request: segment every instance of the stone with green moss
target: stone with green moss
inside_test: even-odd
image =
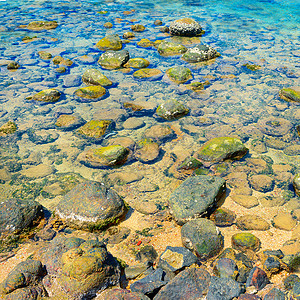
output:
[[[134,38],[135,36],[136,35],[132,32],[128,32],[130,31],[126,32],[123,34],[123,38],[126,39]]]
[[[133,77],[138,78],[136,79],[141,79],[156,80],[162,77],[163,73],[158,69],[143,68],[139,70],[138,70],[133,73]]]
[[[85,87],[77,89],[74,93],[76,96],[80,98],[80,101],[84,101],[83,102],[88,100],[93,101],[97,101],[102,99],[106,94],[106,90],[104,87],[100,86],[87,86],[89,87]]]
[[[131,30],[137,32],[141,32],[145,30],[146,29],[144,25],[139,24],[135,24],[131,26]]]
[[[203,145],[198,152],[198,158],[205,162],[219,162],[228,159],[240,159],[248,153],[248,148],[246,148],[244,144],[238,139],[233,137],[218,137],[212,139],[208,141]]]
[[[116,69],[120,68],[124,65],[126,64],[130,57],[129,54],[130,53],[126,50],[122,50],[118,51],[108,50],[99,57],[98,63],[105,69]]]
[[[281,89],[279,93],[280,98],[282,98],[284,100],[289,101],[300,102],[300,86],[294,86],[296,87],[285,88]]]
[[[192,72],[188,68],[181,66],[175,66],[177,67],[173,67],[167,70],[166,73],[170,80],[178,84],[181,84],[186,82],[192,79]]]
[[[134,153],[135,158],[139,161],[143,162],[144,163],[150,163],[154,161],[158,158],[160,151],[159,145],[151,139],[149,138],[145,138],[137,142]]]
[[[113,34],[115,35],[108,35],[97,42],[96,47],[100,50],[102,51],[113,50],[117,51],[122,49],[122,42],[120,38],[117,34]]]
[[[91,120],[77,130],[77,133],[86,138],[90,139],[94,141],[101,141],[105,134],[109,133],[113,127],[113,122],[110,120]]]
[[[154,45],[154,43],[148,39],[144,38],[145,39],[141,39],[137,44],[139,47],[146,48],[152,48]]]
[[[17,128],[16,124],[14,122],[10,121],[6,122],[8,123],[3,124],[0,128],[0,137],[3,137],[13,133],[16,132]]]
[[[55,56],[52,61],[54,65],[58,65],[71,66],[73,63],[73,61],[69,59],[66,59],[60,56]]]
[[[160,42],[157,48],[159,54],[163,56],[173,56],[180,55],[184,53],[188,50],[185,46],[176,43],[163,41],[164,42]]]
[[[78,160],[83,164],[89,167],[102,168],[112,167],[121,165],[125,163],[127,159],[129,153],[128,149],[120,145],[111,145],[111,146],[92,148],[82,153],[78,156]]]
[[[110,86],[114,83],[106,77],[100,70],[96,69],[88,69],[90,70],[86,70],[82,77],[82,81],[87,85],[99,85],[104,87],[109,86]]]
[[[242,232],[240,233],[234,234],[231,239],[232,245],[233,248],[237,250],[243,251],[248,250],[257,251],[260,249],[261,243],[259,239],[254,235],[250,233],[246,232]]]
[[[33,21],[28,24],[26,28],[29,30],[35,31],[46,30],[55,29],[58,25],[59,24],[55,21]]]
[[[156,111],[156,114],[160,117],[167,120],[175,120],[180,118],[184,116],[189,113],[189,109],[183,105],[183,104],[178,101],[174,99],[172,99],[165,101],[163,104],[159,105]]]
[[[17,62],[13,61],[11,62],[9,62],[7,66],[7,69],[10,70],[16,70],[20,68],[20,66]]]
[[[243,65],[243,66],[252,71],[256,71],[262,68],[261,67],[260,65],[246,63],[246,64]]]
[[[41,102],[51,103],[56,102],[60,99],[61,93],[55,89],[46,89],[39,92],[32,97],[33,100]]]
[[[50,60],[52,58],[52,54],[45,51],[39,51],[38,53],[39,57],[43,60]]]
[[[63,114],[59,116],[55,123],[55,126],[62,130],[72,130],[81,126],[85,123],[85,120],[79,116],[77,115],[71,115]]]
[[[133,59],[129,59],[129,61],[123,66],[126,67],[139,69],[143,68],[147,68],[149,65],[151,63],[147,60],[143,58],[131,58]]]

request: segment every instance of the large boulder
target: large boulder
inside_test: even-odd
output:
[[[122,50],[118,51],[108,50],[99,57],[98,63],[105,69],[116,69],[120,68],[124,65],[126,64],[130,57],[129,54],[130,53],[126,50]]]
[[[182,226],[181,231],[182,241],[183,245],[192,251],[202,260],[206,260],[218,254],[223,247],[224,243],[224,239],[221,233],[212,221],[204,218],[197,218],[199,219],[192,220],[188,222]]]
[[[124,213],[125,209],[124,202],[114,190],[106,188],[104,185],[98,182],[88,181],[79,184],[66,194],[58,204],[55,210],[56,214],[68,224],[76,228],[86,229],[90,230],[95,229],[100,229],[114,222]]]
[[[170,210],[176,222],[181,225],[188,221],[202,216],[211,214],[217,206],[218,201],[219,201],[225,196],[226,188],[225,180],[219,177],[213,176],[200,175],[198,176],[190,177],[183,182],[171,195],[168,201],[169,201]]]
[[[211,47],[207,45],[198,45],[198,46],[188,49],[188,51],[186,51],[182,57],[182,59],[190,63],[195,63],[209,60],[220,56],[220,55],[216,50]]]
[[[176,20],[170,23],[169,27],[169,31],[171,35],[181,36],[185,36],[190,37],[199,35],[204,33],[201,26],[198,22],[191,18],[185,18],[177,20]]]

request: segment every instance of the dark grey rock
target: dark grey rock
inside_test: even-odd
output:
[[[264,297],[263,299],[266,300],[287,300],[287,298],[286,294],[277,288],[274,288],[268,292]]]
[[[201,25],[196,21],[193,19],[189,18],[186,18],[182,19],[176,20],[170,23],[169,27],[169,31],[171,35],[184,36],[195,36],[201,34],[203,30],[202,29]]]
[[[253,286],[258,290],[260,290],[264,288],[270,282],[266,273],[261,269],[257,267],[254,267],[251,271],[246,282],[246,287]]]
[[[198,45],[198,46],[191,48],[183,54],[182,59],[190,63],[195,63],[203,61],[206,61],[220,56],[220,55],[216,50],[211,47],[207,45]]]
[[[298,280],[293,286],[292,291],[292,295],[297,299],[295,300],[299,300],[300,298],[300,283]]]
[[[143,247],[136,253],[136,259],[141,262],[150,265],[152,265],[156,259],[158,255],[156,251],[152,245],[147,245]]]
[[[286,290],[292,290],[294,285],[295,285],[296,282],[299,282],[300,284],[300,278],[295,274],[291,274],[283,280],[284,286]]]
[[[238,269],[237,265],[234,260],[233,260],[229,258],[221,258],[219,259],[218,259],[214,268],[214,274],[222,278],[231,278],[235,280],[238,274]]]
[[[169,199],[169,204],[171,213],[178,224],[182,225],[188,221],[202,216],[211,214],[217,206],[217,202],[221,200],[225,195],[226,187],[225,180],[219,177],[213,176],[200,175],[198,176],[190,177],[183,182],[171,195]]]

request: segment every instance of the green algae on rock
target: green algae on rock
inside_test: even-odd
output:
[[[160,117],[166,120],[175,120],[180,118],[188,114],[190,110],[181,103],[175,99],[172,99],[165,101],[163,104],[159,105],[156,111],[156,114]]]
[[[60,99],[61,93],[57,90],[52,88],[50,89],[46,89],[39,92],[32,97],[32,99],[36,101],[50,103],[56,102]]]
[[[144,29],[146,29],[144,25],[139,24],[135,24],[131,26],[131,30],[135,32],[141,32],[146,30]]]
[[[69,59],[66,59],[60,56],[55,56],[52,61],[54,65],[60,65],[71,66],[73,63],[73,61]]]
[[[33,21],[28,24],[26,28],[29,30],[35,31],[46,30],[55,29],[58,25],[59,24],[55,21]]]
[[[279,96],[284,100],[289,101],[300,102],[300,87],[298,86],[294,86],[296,87],[284,88],[279,91]]]
[[[63,114],[59,116],[55,123],[55,126],[62,130],[72,130],[78,127],[83,125],[85,122],[85,120],[81,118],[82,117],[75,115],[71,115]]]
[[[180,44],[174,43],[173,42],[161,41],[157,48],[159,54],[163,56],[173,56],[180,55],[186,52],[188,49],[184,46]]]
[[[232,246],[234,249],[243,251],[249,249],[249,250],[258,251],[260,248],[261,243],[259,239],[254,235],[250,233],[241,232],[243,233],[238,233],[233,235],[231,239],[232,245]]]
[[[20,68],[20,66],[17,62],[13,61],[11,62],[9,62],[7,66],[7,69],[10,70],[16,70]]]
[[[112,167],[124,164],[126,161],[129,153],[128,149],[120,145],[111,145],[111,146],[92,148],[82,153],[78,156],[78,160],[82,163],[90,167],[101,168]]]
[[[240,159],[248,153],[248,149],[244,145],[239,139],[232,137],[218,137],[212,139],[208,141],[202,146],[198,152],[198,158],[205,162],[219,162],[228,159],[235,159],[233,160]]]
[[[162,77],[163,73],[158,69],[143,68],[138,70],[133,73],[133,77],[138,78],[136,79],[141,79],[156,80]]]
[[[186,51],[182,57],[182,59],[190,63],[195,63],[209,60],[220,56],[220,55],[216,50],[211,47],[207,45],[198,45],[198,46],[191,48]]]
[[[145,39],[141,39],[137,44],[139,47],[146,48],[150,48],[154,47],[154,43],[148,39],[144,38]]]
[[[133,59],[129,59],[127,63],[123,66],[127,68],[129,67],[130,68],[142,69],[140,68],[146,68],[149,66],[150,62],[147,60],[143,58],[131,58]]]
[[[256,71],[262,68],[261,67],[260,65],[246,63],[246,64],[243,65],[243,66],[252,71]]]
[[[52,58],[52,54],[48,52],[44,51],[39,51],[38,53],[39,57],[43,60],[50,60]]]
[[[199,35],[203,35],[204,33],[201,26],[198,22],[191,18],[184,18],[182,19],[176,20],[170,23],[169,30],[169,31],[171,35],[180,36],[184,36],[191,37]]]
[[[87,86],[89,87],[85,87],[77,89],[74,93],[76,96],[82,99],[82,101],[88,100],[95,101],[101,100],[106,94],[106,90],[104,87],[100,86]]]
[[[108,35],[97,42],[96,47],[100,50],[102,51],[113,50],[117,51],[122,49],[122,41],[118,35],[116,34],[112,35]]]
[[[130,58],[129,53],[127,50],[120,50],[118,51],[108,50],[99,57],[98,63],[105,69],[117,69],[122,67],[129,59]]]
[[[100,70],[96,69],[87,69],[82,76],[82,81],[87,85],[99,85],[104,87],[109,86],[110,86],[114,83],[106,77]]]
[[[86,138],[91,139],[97,141],[101,140],[103,138],[104,134],[108,133],[112,128],[113,126],[113,121],[109,120],[91,120],[77,130],[77,133]]]
[[[0,137],[4,137],[10,134],[12,134],[16,132],[17,128],[16,124],[14,122],[10,121],[6,122],[8,123],[3,124],[0,128]]]
[[[150,163],[157,159],[159,155],[160,151],[159,145],[151,139],[146,138],[137,142],[135,149],[134,155],[137,160],[142,162],[145,163]]]
[[[173,67],[167,70],[166,73],[170,80],[178,84],[181,84],[186,82],[192,79],[192,72],[188,68],[181,66],[175,66],[177,67]]]

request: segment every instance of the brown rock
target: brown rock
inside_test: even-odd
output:
[[[259,216],[253,215],[246,215],[239,217],[236,221],[236,223],[237,227],[241,230],[262,230],[260,231],[268,230],[270,227],[269,223],[265,220]]]
[[[286,212],[280,212],[272,219],[273,226],[279,229],[289,231],[293,229],[297,224],[297,222],[290,213]]]
[[[254,196],[242,195],[236,194],[231,196],[232,200],[238,204],[246,208],[251,208],[256,206],[260,204],[259,203],[258,199]]]
[[[256,190],[260,192],[267,192],[272,190],[273,189],[274,181],[270,176],[264,175],[253,175],[249,180],[252,187]]]

